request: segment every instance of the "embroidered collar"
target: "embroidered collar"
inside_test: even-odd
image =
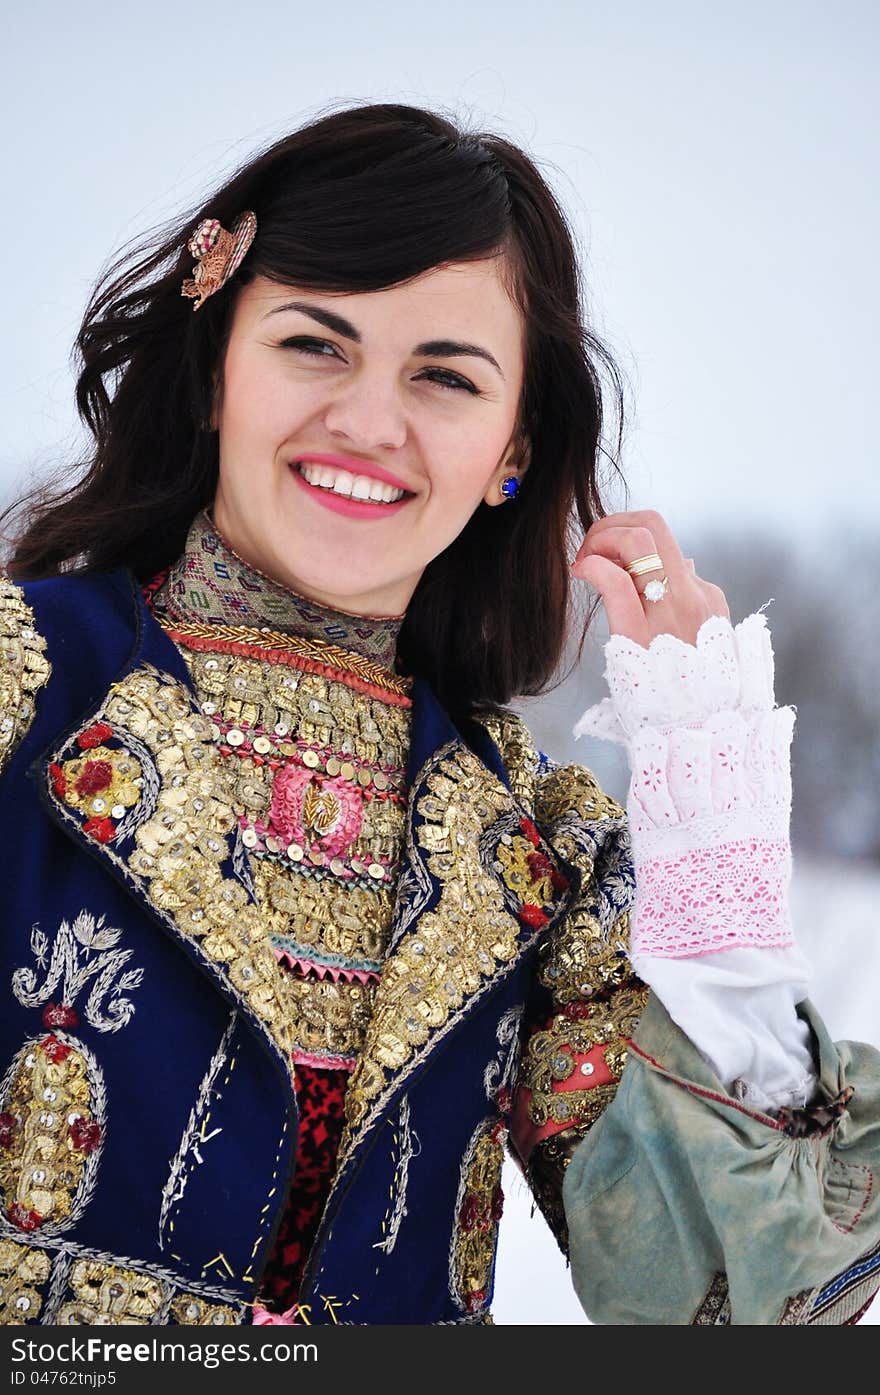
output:
[[[246,626],[323,641],[354,652],[395,672],[397,643],[404,616],[372,617],[341,611],[303,596],[262,573],[239,556],[217,530],[206,507],[196,516],[189,531],[184,549],[150,600],[155,614],[182,623]]]

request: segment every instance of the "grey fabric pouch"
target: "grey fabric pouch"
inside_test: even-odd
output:
[[[776,1119],[747,1108],[727,1092],[698,1051],[652,993],[638,1027],[616,1096],[573,1155],[563,1182],[573,1284],[587,1315],[598,1324],[837,1324],[852,1320],[880,1285],[880,1052],[865,1043],[832,1042],[816,1009],[806,1000],[797,1010],[812,1030],[819,1077],[819,1109],[787,1112]]]

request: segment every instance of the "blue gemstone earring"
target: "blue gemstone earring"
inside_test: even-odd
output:
[[[517,496],[520,486],[520,480],[515,476],[508,476],[500,485],[500,493],[507,499],[512,499]]]

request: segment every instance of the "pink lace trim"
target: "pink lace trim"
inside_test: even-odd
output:
[[[783,947],[795,944],[788,902],[792,862],[788,839],[766,840],[747,838],[706,848],[690,848],[673,857],[649,858],[637,864],[637,890],[630,927],[633,960],[645,954],[670,958],[691,957],[738,946]]]

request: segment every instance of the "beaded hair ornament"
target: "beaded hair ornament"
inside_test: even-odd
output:
[[[183,281],[181,294],[195,300],[194,311],[198,310],[207,298],[225,285],[241,264],[256,235],[257,221],[254,212],[246,211],[237,216],[228,232],[216,218],[208,218],[201,221],[187,243],[188,249],[196,259],[192,277]]]

